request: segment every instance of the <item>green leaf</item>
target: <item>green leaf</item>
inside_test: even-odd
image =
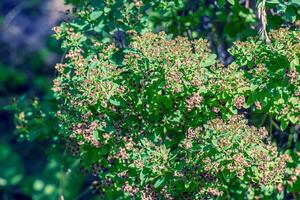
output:
[[[154,185],[155,188],[157,188],[161,186],[165,179],[165,177],[161,177],[163,178],[157,180]]]
[[[225,4],[225,0],[217,0],[217,6],[222,8]]]
[[[93,21],[97,19],[101,16],[103,12],[101,11],[95,11],[91,13],[90,16],[91,20],[93,20]]]
[[[296,55],[295,58],[291,61],[290,66],[291,68],[295,68],[295,67],[300,65],[299,59]]]
[[[104,10],[105,13],[107,13],[111,11],[111,8],[109,7],[105,7]]]
[[[296,116],[292,115],[294,116],[289,116],[289,119],[294,125],[298,120],[297,116]]]
[[[216,61],[217,55],[215,54],[211,54],[206,60],[201,62],[201,67],[207,67],[212,65],[216,63]]]
[[[205,93],[207,93],[207,88],[205,87],[200,87],[198,91],[202,94]]]
[[[278,4],[281,3],[277,0],[267,0],[266,3],[271,4]]]
[[[235,0],[227,0],[231,5],[235,5]]]
[[[143,172],[142,170],[140,173],[141,186],[142,185],[145,183],[146,177],[144,173]]]
[[[186,190],[187,189],[190,187],[190,182],[189,181],[184,184]]]
[[[297,15],[297,13],[296,13],[294,8],[292,6],[288,6],[285,13],[285,17],[288,21],[293,23],[294,22],[295,22]]]
[[[110,99],[110,103],[116,106],[120,106],[120,102],[116,100]]]
[[[294,5],[300,6],[300,0],[291,0],[291,4],[296,4]]]
[[[94,27],[94,31],[98,33],[102,32],[104,27],[105,27],[104,23],[101,21],[99,24]]]
[[[286,129],[288,127],[289,121],[285,120],[281,120],[280,127],[280,128],[282,131]]]

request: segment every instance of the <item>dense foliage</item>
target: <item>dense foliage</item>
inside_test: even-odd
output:
[[[276,120],[281,121],[281,128],[284,129],[288,126],[289,122],[295,124],[299,123],[300,109],[300,90],[299,70],[300,36],[299,30],[293,31],[286,29],[281,29],[270,32],[271,44],[265,44],[255,38],[251,38],[245,42],[236,42],[233,48],[230,49],[231,54],[236,57],[235,63],[241,66],[247,66],[245,72],[245,76],[251,83],[251,93],[246,94],[247,99],[247,103],[249,106],[255,104],[254,109],[259,112],[268,113],[271,115],[275,116]]]
[[[65,140],[67,148],[75,158],[79,158],[82,171],[95,175],[96,179],[93,183],[94,190],[101,199],[283,199],[289,197],[297,199],[299,195],[299,146],[297,139],[300,109],[299,94],[299,79],[300,35],[297,9],[299,5],[297,1],[287,2],[267,1],[266,6],[272,6],[274,14],[267,19],[271,27],[278,27],[285,23],[289,26],[268,32],[264,30],[266,41],[257,36],[258,32],[254,27],[258,21],[249,2],[243,5],[235,1],[221,2],[216,5],[200,6],[209,3],[199,1],[194,8],[184,1],[99,1],[71,13],[66,21],[54,28],[56,39],[62,41],[62,47],[65,52],[63,61],[54,66],[58,73],[52,88],[54,99],[50,97],[44,102],[34,101],[33,107],[23,106],[16,116],[17,127],[22,137],[31,140],[38,138],[50,140],[57,148],[61,147],[59,143]],[[278,148],[272,141],[274,131],[289,133],[288,150]],[[198,26],[206,17],[210,18],[210,28]],[[225,48],[233,42],[233,45],[225,56],[220,53],[220,49]],[[54,195],[63,195],[67,198],[75,198],[70,194],[58,192]],[[266,19],[261,18],[261,24],[266,25]],[[234,58],[231,64],[225,58]],[[206,35],[209,40],[200,38]]]

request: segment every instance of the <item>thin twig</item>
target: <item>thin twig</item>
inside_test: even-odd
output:
[[[63,154],[63,160],[61,164],[61,170],[60,168],[61,176],[59,183],[59,191],[60,195],[59,200],[64,200],[64,196],[65,182],[65,177],[66,179],[65,175],[66,175],[64,171],[64,160],[66,153],[66,151],[64,151]]]
[[[271,125],[273,125],[277,130],[281,130],[279,126],[274,122],[274,119],[273,121],[271,117]]]
[[[272,134],[272,123],[273,121],[271,115],[269,118],[269,133]]]
[[[74,199],[76,200],[80,200],[80,199],[91,191],[93,187],[91,186],[90,186],[87,188],[80,194]]]
[[[260,127],[264,124],[266,119],[268,115],[268,113],[266,113],[263,118],[259,126]]]

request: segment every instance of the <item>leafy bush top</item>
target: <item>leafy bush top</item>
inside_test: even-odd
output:
[[[293,125],[299,123],[300,109],[300,81],[299,77],[300,65],[299,61],[300,57],[300,34],[299,30],[290,30],[282,28],[270,32],[271,44],[264,43],[255,38],[250,38],[245,42],[236,42],[234,46],[230,49],[231,54],[236,57],[235,63],[241,66],[246,66],[245,75],[251,84],[251,93],[248,93],[247,102],[248,105],[255,105],[254,109],[259,112],[269,113],[273,115],[277,120],[281,122],[281,128],[285,129],[291,121]]]
[[[266,128],[254,128],[239,113],[244,112],[248,114],[254,111],[270,117],[270,125],[276,124],[273,117],[281,122],[281,130],[285,129],[291,121],[292,125],[299,123],[299,31],[286,29],[276,30],[270,33],[270,43],[264,43],[255,38],[249,38],[244,42],[236,42],[229,52],[236,58],[235,62],[225,67],[216,61],[216,56],[210,52],[207,41],[202,39],[192,40],[202,34],[199,30],[199,21],[211,15],[212,35],[217,30],[226,42],[251,34],[247,26],[256,22],[255,16],[248,5],[242,6],[231,0],[212,6],[199,6],[207,2],[202,1],[192,9],[186,9],[183,0],[175,1],[147,1],[130,0],[118,1],[97,1],[98,8],[87,7],[74,15],[75,19],[62,24],[54,29],[57,39],[61,39],[66,54],[64,62],[56,65],[58,76],[54,81],[53,91],[57,101],[42,103],[34,102],[34,112],[29,107],[19,114],[18,128],[26,138],[33,139],[39,136],[42,131],[46,137],[57,141],[63,137],[67,139],[67,148],[80,159],[84,168],[92,172],[99,179],[92,184],[97,189],[102,199],[254,199],[262,198],[271,199],[281,199],[285,193],[283,183],[294,184],[299,174],[299,158],[294,156],[294,170],[287,171],[286,162],[290,160],[289,156],[279,154],[277,148],[268,141]],[[288,13],[287,20],[293,22],[298,14],[290,7],[298,4],[287,2],[281,11]],[[164,33],[153,34],[147,30],[150,26],[156,31],[163,29],[173,35],[185,35],[189,37],[171,37]],[[290,180],[285,178],[286,172],[293,173]],[[216,39],[217,34],[211,38],[213,44]],[[225,21],[224,28],[218,25]],[[55,134],[58,128],[60,137]]]
[[[68,42],[64,44],[69,50],[66,56],[66,62],[55,66],[60,74],[55,80],[53,89],[57,97],[61,102],[60,109],[57,114],[60,126],[60,133],[65,137],[70,138],[80,145],[79,150],[83,165],[99,176],[102,198],[130,198],[134,196],[140,199],[181,199],[210,197],[242,196],[247,195],[271,195],[276,193],[277,188],[281,191],[285,170],[285,163],[289,157],[278,155],[276,147],[262,142],[267,134],[266,130],[249,127],[243,117],[233,115],[245,105],[245,97],[251,90],[251,82],[239,68],[237,64],[233,64],[226,68],[215,62],[216,56],[208,50],[207,41],[202,39],[191,41],[184,37],[170,38],[163,33],[155,34],[148,32],[140,35],[133,31],[126,32],[130,37],[130,44],[125,48],[119,48],[113,44],[98,42],[95,38],[82,35],[70,26],[63,29],[56,29],[57,33],[65,35],[66,41],[74,39],[74,43]],[[228,120],[215,119],[221,116]]]

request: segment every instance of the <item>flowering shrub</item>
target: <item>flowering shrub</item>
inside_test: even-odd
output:
[[[281,128],[285,129],[288,125],[290,121],[293,124],[299,123],[300,109],[300,83],[299,74],[300,66],[299,62],[300,50],[300,34],[299,30],[290,30],[282,28],[270,32],[270,44],[259,41],[258,38],[250,38],[245,42],[236,42],[234,46],[230,49],[231,54],[236,57],[235,63],[241,66],[245,66],[248,68],[244,71],[244,75],[251,84],[251,93],[243,95],[247,98],[247,106],[252,106],[255,111],[264,113],[268,113],[274,116],[277,120],[281,122]]]
[[[222,199],[257,199],[261,198],[284,199],[285,184],[289,184],[289,191],[293,191],[297,184],[299,174],[298,159],[279,152],[269,140],[267,128],[251,126],[241,113],[259,112],[273,117],[281,122],[281,129],[285,129],[290,122],[294,125],[299,122],[299,31],[286,29],[275,30],[270,33],[270,43],[265,43],[254,37],[244,42],[237,41],[229,51],[236,58],[233,63],[225,67],[216,60],[217,56],[210,51],[206,40],[202,39],[193,40],[189,37],[172,37],[163,32],[153,33],[147,29],[151,25],[147,11],[150,7],[154,10],[168,12],[167,1],[107,1],[101,9],[90,8],[78,12],[74,21],[66,22],[54,28],[56,38],[62,41],[62,46],[65,50],[65,60],[55,66],[58,74],[52,87],[58,106],[48,110],[37,103],[33,105],[42,111],[36,112],[39,119],[47,115],[50,121],[56,121],[55,133],[45,133],[67,141],[67,149],[81,160],[82,170],[93,174],[97,179],[92,185],[101,199]],[[19,116],[19,130],[29,133],[28,127],[36,128],[36,121],[27,123],[33,116],[22,112]],[[178,1],[176,5],[180,7],[182,2]],[[54,117],[53,110],[57,111]]]
[[[65,63],[57,64],[59,75],[54,81],[53,90],[61,103],[57,115],[60,126],[60,134],[75,141],[75,145],[72,149],[79,153],[84,168],[90,171],[100,179],[94,184],[102,198],[173,199],[182,199],[221,198],[231,196],[238,198],[247,195],[251,198],[261,195],[273,195],[282,191],[287,156],[279,156],[275,146],[263,142],[267,134],[266,129],[249,127],[243,117],[235,115],[245,104],[245,98],[251,90],[251,83],[235,63],[226,68],[216,62],[216,56],[209,51],[206,41],[202,39],[191,41],[183,37],[172,39],[163,33],[155,34],[148,32],[141,35],[133,31],[126,32],[130,37],[130,45],[126,48],[119,48],[112,43],[103,43],[76,30],[72,25],[56,28],[56,36],[64,39],[64,47],[69,48]],[[219,115],[227,120],[222,120]]]

